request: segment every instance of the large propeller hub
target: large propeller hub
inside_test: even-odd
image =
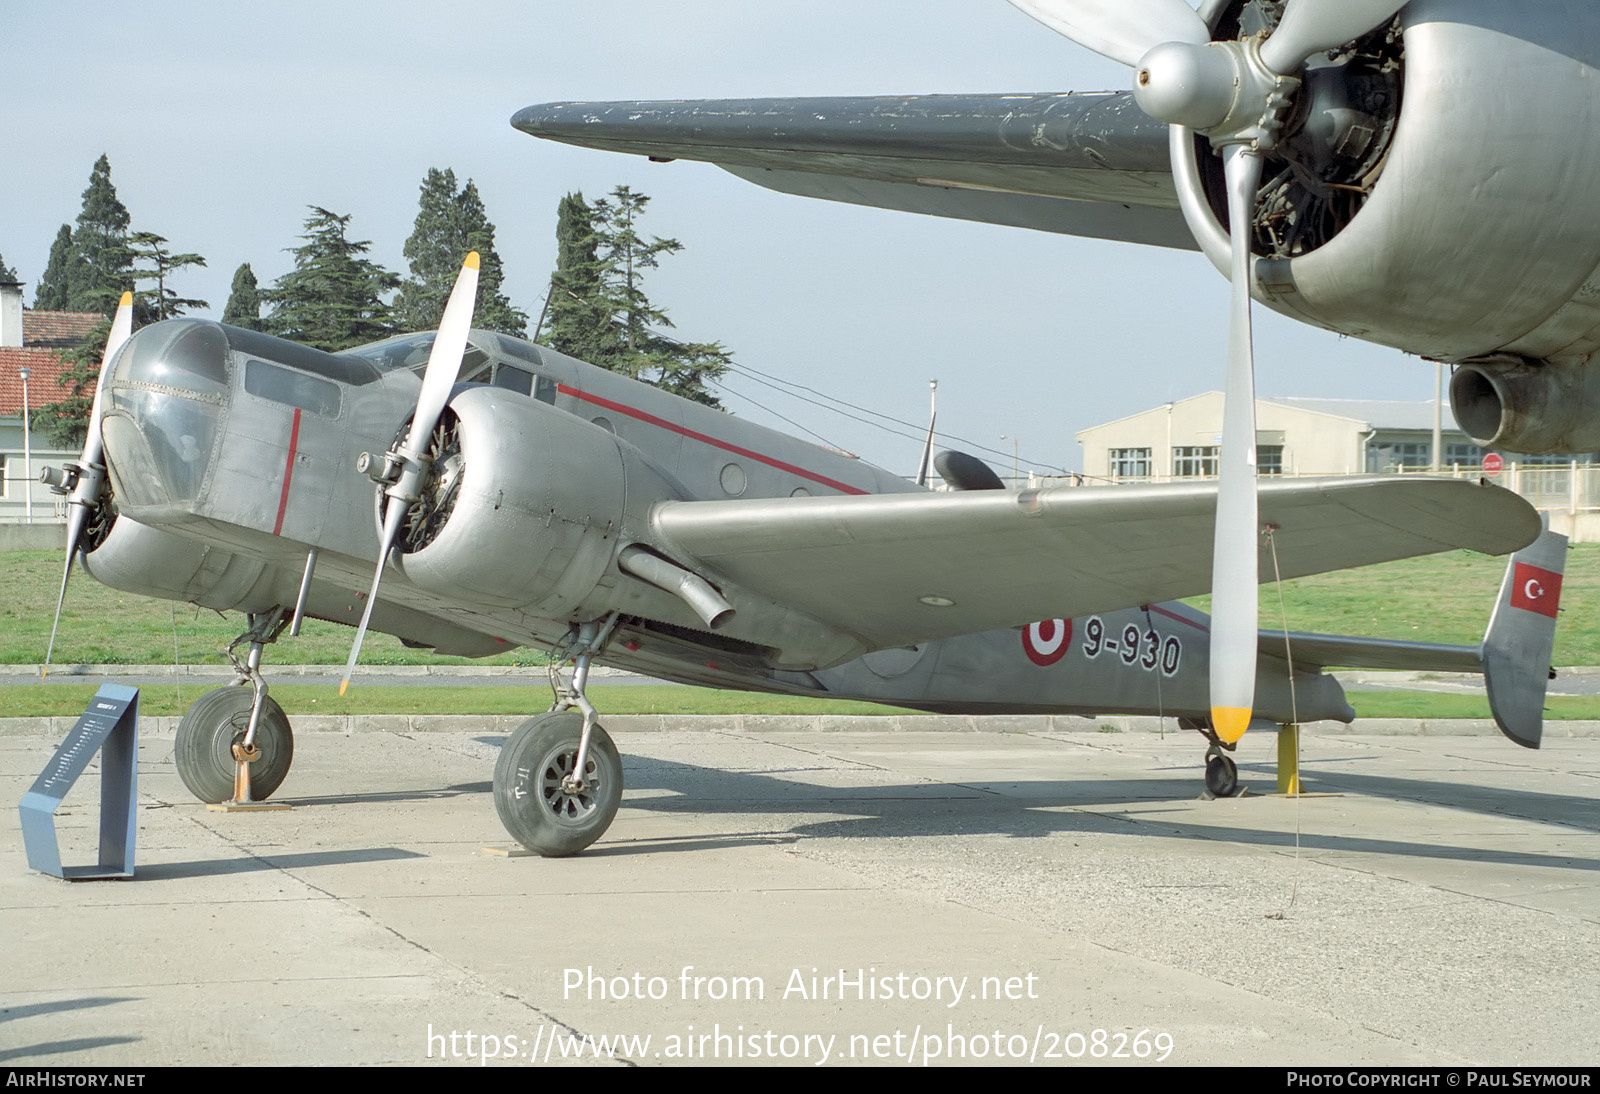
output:
[[[1156,45],[1141,58],[1135,77],[1134,97],[1145,114],[1163,123],[1207,131],[1221,124],[1233,111],[1241,87],[1235,53],[1222,43],[1199,45],[1182,42],[1167,42]]]

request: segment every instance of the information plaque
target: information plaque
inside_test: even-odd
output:
[[[19,805],[28,865],[39,871],[70,880],[130,878],[134,871],[138,698],[138,688],[108,684],[102,686]],[[62,867],[54,820],[54,813],[98,750],[101,754],[101,800],[98,866]]]

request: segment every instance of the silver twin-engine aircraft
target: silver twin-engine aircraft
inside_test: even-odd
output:
[[[1164,713],[1209,736],[1207,782],[1217,794],[1233,790],[1236,771],[1210,719],[1210,621],[1175,600],[1208,589],[1217,484],[1001,489],[991,470],[956,453],[938,461],[953,490],[932,492],[882,470],[523,341],[470,328],[477,256],[459,277],[440,328],[334,354],[214,322],[177,318],[133,332],[127,297],[112,329],[82,457],[46,478],[70,497],[64,599],[73,562],[116,589],[247,614],[238,684],[205,694],[183,716],[174,750],[183,781],[203,801],[264,799],[282,784],[293,754],[290,726],[259,672],[264,648],[307,616],[359,626],[350,669],[368,626],[443,654],[486,655],[529,644],[577,665],[554,706],[509,736],[493,776],[497,811],[516,840],[547,856],[577,853],[607,830],[622,796],[622,763],[584,691],[592,661],[687,683],[809,696],[848,697],[943,713]],[[1537,747],[1565,543],[1515,494],[1477,481],[1376,476],[1272,482],[1261,487],[1262,559],[1287,578],[1455,548],[1515,555],[1483,646],[1459,647],[1261,633],[1251,700],[1257,725],[1355,717],[1326,665],[1425,668],[1485,672],[1497,722],[1514,741]]]
[[[1600,449],[1600,197],[1600,4],[1578,0],[1203,0],[1197,10],[1183,0],[1012,0],[1012,4],[1060,35],[1130,68],[1130,92],[546,104],[519,111],[512,124],[533,136],[662,160],[703,160],[775,191],[1056,232],[1203,251],[1232,287],[1214,546],[1211,722],[1224,742],[1236,739],[1251,721],[1257,645],[1257,543],[1265,522],[1256,494],[1252,301],[1313,325],[1453,364],[1451,400],[1459,425],[1480,443],[1532,454]]]

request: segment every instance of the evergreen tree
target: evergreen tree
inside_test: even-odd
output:
[[[397,275],[362,257],[370,248],[370,241],[349,241],[345,233],[351,218],[314,206],[305,224],[304,246],[290,249],[295,258],[295,268],[275,281],[273,288],[260,295],[272,307],[265,326],[270,333],[333,352],[394,334],[390,308],[380,297],[400,284]]]
[[[68,391],[66,397],[59,401],[37,407],[32,413],[32,427],[48,434],[52,446],[63,451],[80,449],[85,440],[94,391],[100,372],[103,350],[110,332],[111,319],[104,319],[92,330],[77,347],[57,354],[64,364],[59,383]]]
[[[166,239],[150,232],[135,232],[128,239],[136,262],[146,263],[143,268],[134,268],[135,281],[154,281],[154,289],[138,291],[135,295],[136,316],[142,321],[158,321],[182,315],[187,309],[208,308],[210,304],[204,300],[180,298],[167,285],[167,279],[176,271],[193,266],[206,266],[206,260],[200,255],[191,253],[173,254],[165,249]]]
[[[533,337],[562,353],[606,368],[620,345],[604,285],[604,271],[599,254],[600,239],[595,228],[595,212],[579,192],[567,194],[559,203],[556,235],[558,248],[557,266],[551,278],[549,294],[540,326]]]
[[[15,283],[19,282],[19,278],[16,270],[5,263],[3,257],[0,257],[0,282]]]
[[[63,223],[50,250],[46,268],[37,285],[34,306],[36,310],[59,311],[66,310],[68,299],[67,268],[71,247],[71,227]]]
[[[239,266],[234,275],[230,292],[221,321],[226,324],[250,330],[263,330],[264,326],[260,316],[261,296],[256,278],[250,265],[245,263]]]
[[[426,330],[438,327],[452,285],[467,253],[476,250],[480,256],[477,308],[474,317],[474,327],[520,336],[525,334],[527,315],[513,307],[501,291],[504,269],[494,246],[494,231],[474,183],[469,180],[458,192],[454,171],[430,169],[422,184],[414,230],[403,249],[412,275],[402,284],[394,306],[395,325],[402,330]]]
[[[109,316],[114,312],[121,294],[134,288],[133,253],[128,244],[130,215],[118,198],[111,180],[108,158],[102,155],[92,170],[89,185],[84,192],[82,208],[71,236],[71,245],[66,264],[67,310],[98,311]]]
[[[589,206],[579,194],[568,194],[558,213],[558,268],[552,279],[548,329],[551,347],[708,405],[721,406],[707,386],[725,372],[731,355],[718,343],[682,343],[660,332],[673,326],[664,309],[652,305],[643,289],[644,271],[658,267],[660,256],[682,250],[678,240],[642,237],[636,227],[650,199],[623,186]]]

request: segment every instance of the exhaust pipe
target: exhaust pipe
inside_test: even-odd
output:
[[[734,615],[735,610],[714,587],[698,575],[660,556],[644,546],[633,544],[623,549],[618,557],[618,565],[624,571],[662,590],[679,596],[713,631],[724,624]]]
[[[1515,358],[1467,363],[1457,368],[1450,384],[1450,401],[1457,423],[1476,443],[1528,454],[1583,452],[1600,448],[1600,376],[1587,361],[1535,361]]]

